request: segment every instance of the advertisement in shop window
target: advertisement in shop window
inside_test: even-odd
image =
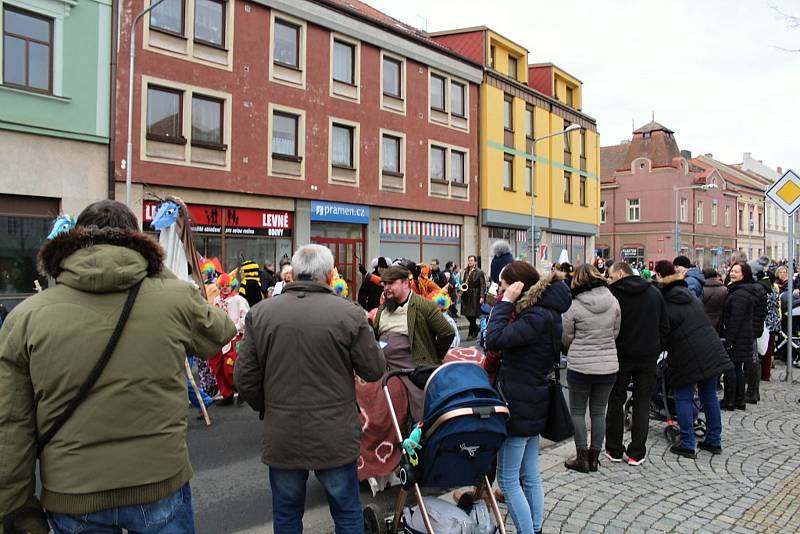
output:
[[[247,208],[233,208],[191,204],[188,208],[193,232],[205,234],[223,234],[235,237],[292,237],[293,217],[292,212],[266,210]],[[149,231],[149,225],[158,207],[159,202],[145,201],[144,206],[144,222],[148,224],[145,229]]]

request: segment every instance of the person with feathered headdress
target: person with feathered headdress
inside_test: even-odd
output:
[[[223,398],[219,405],[227,405],[232,404],[235,390],[233,373],[238,351],[238,344],[241,340],[244,330],[246,316],[250,309],[248,301],[239,294],[239,280],[227,273],[222,273],[217,277],[216,284],[219,290],[219,295],[215,300],[214,305],[224,310],[237,328],[237,333],[213,358],[209,360],[209,364],[215,375],[219,391]]]

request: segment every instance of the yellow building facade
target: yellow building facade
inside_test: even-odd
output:
[[[480,60],[474,51],[476,40],[482,39],[484,78],[480,91],[480,253],[485,258],[489,258],[492,244],[501,239],[508,241],[516,258],[530,258],[533,253],[537,264],[557,262],[564,251],[572,264],[593,260],[594,240],[599,230],[600,204],[599,169],[599,140],[596,121],[582,112],[581,81],[551,64],[527,64],[528,50],[485,27],[433,34],[445,44]],[[535,212],[534,244],[530,242],[531,216],[532,208]],[[558,134],[572,125],[579,125],[566,135]]]

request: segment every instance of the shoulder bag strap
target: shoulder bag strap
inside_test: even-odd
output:
[[[141,281],[130,288],[123,308],[115,328],[100,358],[75,396],[70,402],[66,408],[47,431],[37,440],[37,456],[41,456],[42,451],[60,429],[72,415],[94,386],[107,364],[118,342],[125,325],[128,319],[142,283]]]

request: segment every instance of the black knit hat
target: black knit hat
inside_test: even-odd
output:
[[[687,256],[681,255],[676,257],[673,261],[673,266],[679,267],[683,267],[688,269],[692,267],[691,260]]]

